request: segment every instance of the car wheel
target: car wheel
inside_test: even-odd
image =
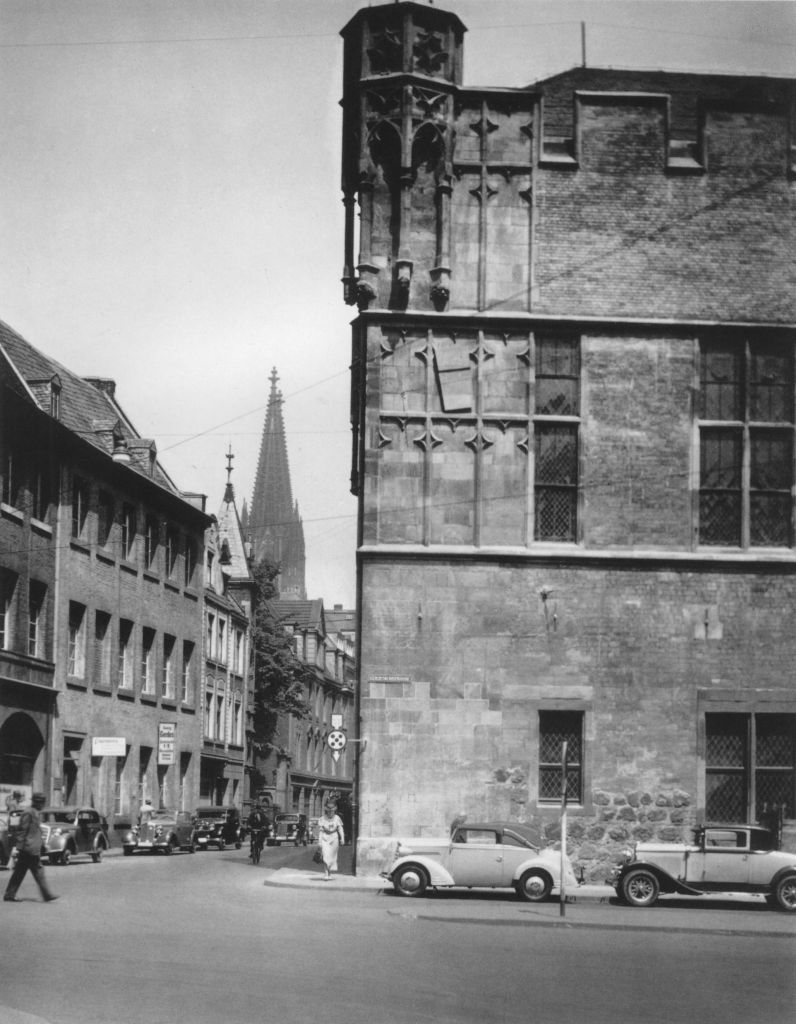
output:
[[[223,839],[220,839],[218,843],[218,850],[220,851],[224,851],[225,849],[225,843]]]
[[[622,894],[626,902],[633,906],[642,907],[652,906],[657,900],[660,892],[659,882],[653,873],[644,869],[639,869],[628,872],[622,883]]]
[[[236,841],[235,845],[235,849],[240,850],[242,846],[242,844],[240,841]]]
[[[796,874],[788,874],[779,880],[775,888],[774,894],[776,902],[776,906],[780,909],[787,912],[796,912]]]
[[[395,891],[398,895],[415,897],[423,894],[427,888],[430,880],[426,871],[418,865],[408,864],[396,870],[392,878]]]
[[[539,902],[546,899],[549,895],[552,887],[552,880],[546,873],[535,869],[527,870],[517,882],[517,894],[523,899],[532,902]]]
[[[174,838],[170,836],[163,848],[164,855],[170,856],[173,852],[174,848]]]
[[[92,850],[91,854],[91,858],[94,863],[99,863],[101,859],[103,850],[102,846],[98,846],[96,849]]]
[[[196,850],[196,846],[195,842],[192,837],[192,839],[186,847],[187,852],[190,854],[195,854]]]
[[[71,851],[67,846],[61,853],[59,859],[59,863],[64,866],[66,866],[70,863],[71,855]]]
[[[131,856],[133,852],[133,847],[131,846],[124,846],[123,849],[123,855],[126,856]]]

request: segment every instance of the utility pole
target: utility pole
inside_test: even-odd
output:
[[[586,68],[587,64],[586,49],[586,25],[585,21],[581,21],[581,38],[582,60],[582,67]]]

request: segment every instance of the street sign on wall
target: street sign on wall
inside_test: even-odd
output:
[[[92,757],[125,757],[126,751],[126,741],[124,737],[92,737]]]
[[[158,727],[158,757],[157,761],[158,765],[168,765],[176,763],[176,723],[160,723]]]

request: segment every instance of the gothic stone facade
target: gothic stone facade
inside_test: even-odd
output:
[[[360,308],[353,326],[354,487],[359,497],[360,716],[364,747],[359,767],[359,871],[380,870],[391,849],[390,836],[444,834],[456,816],[534,821],[554,836],[558,827],[561,750],[567,741],[570,853],[589,877],[601,878],[616,848],[634,839],[678,839],[701,819],[755,820],[775,808],[794,818],[794,610],[794,351],[796,312],[793,200],[793,83],[780,80],[577,69],[518,90],[461,87],[463,25],[441,9],[405,2],[362,9],[344,30],[343,185],[347,210],[345,298]],[[360,209],[358,258],[354,258],[356,203]]]

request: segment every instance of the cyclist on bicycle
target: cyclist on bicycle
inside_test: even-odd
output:
[[[250,831],[250,857],[253,863],[258,863],[267,832],[267,819],[258,801],[252,810],[247,821]]]

